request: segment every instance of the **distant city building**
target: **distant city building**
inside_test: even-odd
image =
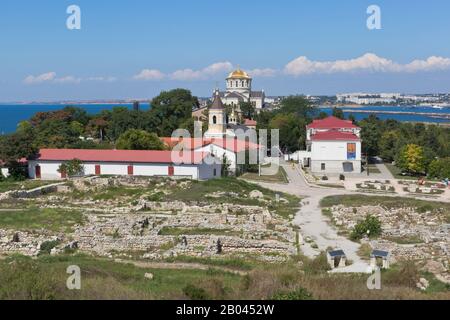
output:
[[[379,94],[361,93],[352,93],[350,94],[340,94],[336,96],[339,103],[351,103],[364,105],[377,104],[384,104],[382,103],[388,104],[395,103],[402,95],[398,93],[383,93]]]

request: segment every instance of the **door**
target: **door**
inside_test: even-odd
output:
[[[35,173],[36,179],[41,179],[41,168],[38,164],[35,168]]]
[[[174,176],[174,167],[170,166],[169,168],[168,166],[168,175],[170,176]]]
[[[95,168],[95,175],[101,175],[101,166],[100,165],[96,165]]]
[[[134,175],[134,167],[133,165],[129,165],[128,168],[128,175],[130,175],[130,176]]]

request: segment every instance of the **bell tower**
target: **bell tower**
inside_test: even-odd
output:
[[[221,99],[220,95],[218,90],[216,90],[214,96],[214,100],[212,105],[209,110],[209,123],[208,130],[205,134],[206,137],[224,137],[226,133],[227,126],[227,122],[226,111]]]

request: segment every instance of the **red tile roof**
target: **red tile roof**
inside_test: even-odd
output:
[[[179,152],[165,151],[115,150],[98,150],[76,149],[41,149],[36,160],[47,161],[67,161],[75,159],[78,159],[84,162],[115,162],[138,163],[173,163],[196,164],[202,163],[205,158],[209,153],[201,152],[183,151],[180,156]],[[183,161],[178,161],[181,155]]]
[[[349,132],[333,131],[327,131],[325,132],[319,132],[312,136],[311,135],[311,140],[314,141],[360,141],[360,138],[354,134]]]
[[[245,119],[245,121],[244,125],[249,126],[257,126],[257,121],[249,119]]]
[[[172,148],[180,144],[187,150],[194,150],[211,144],[215,145],[232,152],[236,153],[248,150],[260,149],[262,146],[258,144],[247,141],[241,140],[234,138],[211,138],[207,139],[195,138],[176,138],[164,137],[160,139],[168,146]]]
[[[331,116],[322,120],[314,120],[311,124],[306,127],[309,129],[339,129],[337,128],[351,129],[355,128],[355,129],[359,128],[359,127],[353,124],[352,121],[339,119],[339,118]]]

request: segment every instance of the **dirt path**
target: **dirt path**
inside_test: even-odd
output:
[[[328,196],[337,195],[354,194],[351,191],[326,188],[317,188],[308,186],[301,174],[298,167],[282,163],[290,181],[288,185],[278,185],[267,183],[261,183],[261,185],[270,189],[288,193],[303,197],[301,209],[295,216],[294,223],[301,228],[300,232],[303,238],[301,242],[301,251],[308,257],[313,258],[320,254],[320,252],[325,251],[330,247],[344,250],[348,258],[354,262],[351,266],[338,270],[341,272],[357,272],[366,273],[370,266],[360,258],[357,253],[360,245],[351,241],[344,237],[338,235],[336,229],[330,225],[329,219],[322,214],[322,210],[320,206],[320,200]]]

